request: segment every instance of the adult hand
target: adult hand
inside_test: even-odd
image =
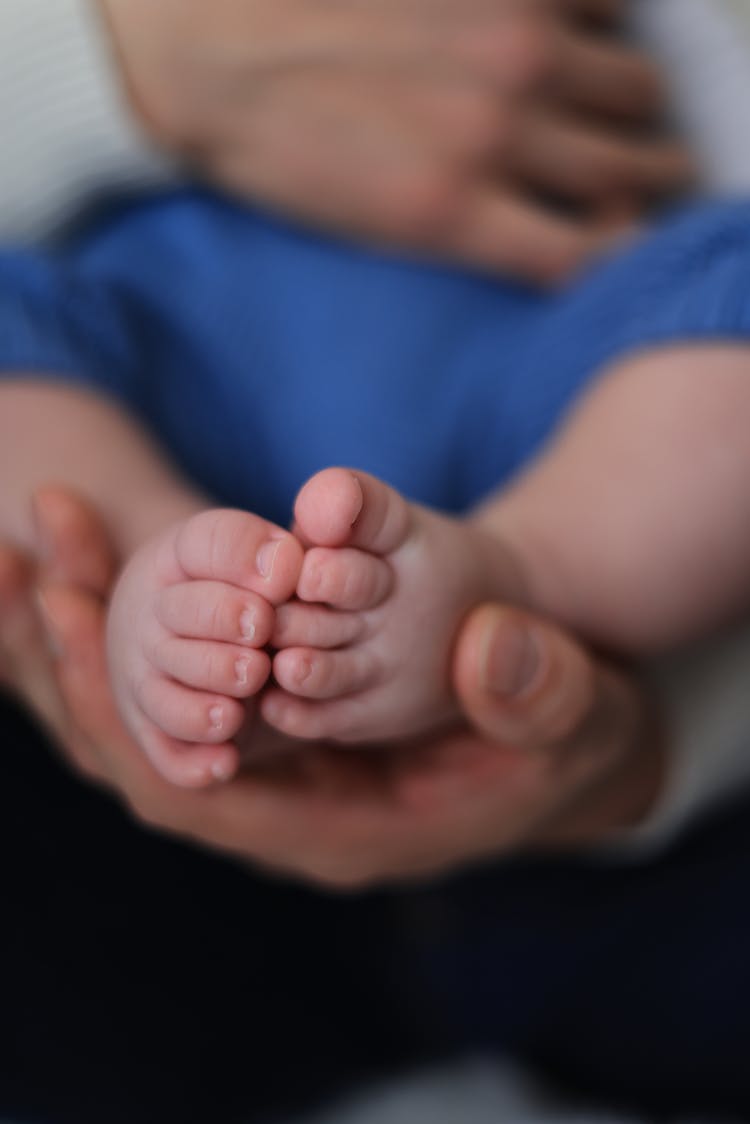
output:
[[[90,741],[71,719],[56,678],[57,653],[52,652],[49,633],[44,626],[39,597],[39,571],[44,570],[47,580],[60,580],[103,600],[108,592],[115,574],[115,559],[102,521],[86,502],[62,489],[48,488],[40,491],[33,502],[38,544],[39,562],[6,543],[0,543],[0,687],[22,700],[80,770],[94,779],[103,780],[105,775]]]
[[[640,52],[612,36],[625,0],[374,0],[366,4],[340,0],[311,5],[302,0],[101,0],[133,105],[157,141],[194,162],[221,185],[327,229],[547,282],[562,278],[612,237],[612,216],[632,218],[651,194],[674,190],[684,182],[688,168],[682,151],[643,130],[659,112],[661,97],[655,69]],[[539,200],[556,198],[574,204],[568,214]]]
[[[559,630],[518,611],[486,606],[471,614],[459,638],[454,665],[456,688],[476,729],[462,728],[422,744],[370,752],[307,745],[262,768],[246,771],[229,784],[208,790],[180,790],[160,779],[122,727],[112,701],[106,674],[103,601],[94,591],[49,584],[44,593],[45,613],[59,659],[55,668],[60,697],[51,723],[72,758],[88,774],[118,791],[141,821],[257,863],[329,885],[348,887],[440,873],[463,864],[535,845],[556,846],[595,841],[639,819],[659,786],[659,758],[648,711],[638,691],[620,671],[594,660]],[[88,516],[81,509],[78,524],[69,518],[48,524],[56,502],[54,493],[38,511],[49,542],[57,536],[72,573],[75,568],[75,538]],[[98,548],[101,562],[88,586],[100,585],[106,558],[96,524],[86,530],[89,569]],[[32,626],[10,638],[0,615],[0,631],[16,650],[37,634]],[[32,650],[14,664],[30,674]],[[16,673],[17,689],[26,687]]]

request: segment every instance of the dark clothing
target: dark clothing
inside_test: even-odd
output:
[[[750,934],[750,818],[745,807],[704,826],[672,853],[641,867],[612,867],[572,861],[515,861],[423,889],[352,897],[329,895],[287,884],[139,828],[110,798],[72,778],[21,716],[8,707],[2,714],[6,801],[2,818],[4,907],[0,924],[0,997],[1,1007],[0,1115],[47,1124],[269,1124],[276,1113],[306,1106],[351,1084],[474,1047],[512,1049],[571,1086],[648,1112],[707,1109],[713,1121],[723,1107],[750,1118],[750,958],[747,951]]]

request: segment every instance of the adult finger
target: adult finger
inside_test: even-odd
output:
[[[485,604],[472,613],[462,629],[454,655],[454,683],[467,718],[484,735],[506,745],[533,750],[575,748],[605,753],[607,746],[618,747],[625,744],[642,718],[638,694],[623,674],[588,653],[563,631],[519,610]]]
[[[467,186],[465,198],[454,205],[450,223],[447,213],[439,231],[441,244],[438,249],[467,264],[494,272],[500,271],[544,285],[553,285],[566,280],[598,253],[622,238],[628,227],[603,226],[596,222],[564,217],[535,202],[504,189],[485,184]]]
[[[61,737],[66,729],[65,709],[56,686],[48,640],[40,623],[38,604],[35,591],[36,572],[33,563],[26,555],[7,545],[0,547],[0,682],[19,698],[54,736]]]
[[[515,130],[512,150],[507,152],[503,167],[518,174],[523,181],[571,198],[585,201],[606,199],[618,194],[632,193],[639,197],[668,194],[686,186],[692,173],[691,161],[680,144],[662,140],[648,141],[615,133],[610,129],[594,126],[544,110],[529,111],[524,128]]]
[[[36,561],[9,547],[0,547],[0,677],[48,730],[54,742],[64,748],[84,772],[92,774],[92,759],[73,727],[56,678],[55,642],[45,627],[45,600],[37,591],[39,568]],[[35,500],[35,516],[40,553],[46,570],[103,593],[108,589],[113,572],[113,557],[101,520],[83,500],[60,489],[41,489]]]
[[[75,493],[57,486],[49,486],[37,490],[31,502],[41,558],[48,578],[71,584],[103,596],[107,594],[114,577],[116,566],[114,553],[105,524],[90,503]]]
[[[0,548],[0,683],[11,686],[14,678],[12,671],[15,660],[15,611],[20,600],[28,596],[30,584],[31,565],[29,560],[17,550],[8,544],[2,544]]]
[[[56,656],[55,670],[56,680],[65,708],[64,729],[57,734],[67,755],[78,768],[91,778],[110,783],[116,781],[116,771],[99,747],[123,744],[128,737],[116,711],[109,685],[104,642],[105,610],[102,601],[85,591],[52,584],[43,584],[39,592],[45,628]]]
[[[609,115],[638,120],[651,118],[663,104],[664,89],[658,68],[641,50],[623,45],[622,41],[598,35],[582,33],[578,28],[560,27],[556,30],[555,49],[549,51],[549,73],[546,89],[549,94],[558,96],[569,106],[592,111],[598,115]]]
[[[312,222],[321,222],[346,230],[351,236],[391,246],[407,246],[430,257],[444,258],[493,273],[502,272],[544,285],[561,283],[626,231],[629,223],[618,226],[564,216],[521,194],[471,175],[467,180],[440,167],[434,155],[403,148],[403,161],[383,143],[383,160],[375,160],[376,144],[351,164],[335,185],[330,183],[322,150],[313,156],[299,149],[276,160],[296,173],[288,176],[281,207]],[[239,192],[257,173],[234,159],[222,163],[222,177]],[[279,205],[281,192],[270,178],[267,183],[254,185],[258,196]],[[298,185],[314,181],[318,189],[310,194],[317,207],[297,197]]]

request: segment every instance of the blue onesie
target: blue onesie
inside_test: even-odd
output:
[[[529,458],[591,377],[625,351],[675,340],[750,337],[750,204],[705,205],[678,213],[632,247],[600,263],[562,293],[542,293],[521,285],[408,262],[326,240],[202,192],[187,191],[152,198],[119,209],[53,254],[10,253],[0,256],[0,370],[83,381],[122,401],[146,422],[189,475],[221,503],[242,506],[284,523],[295,493],[306,478],[322,467],[341,463],[379,474],[414,499],[458,513],[473,504]]]

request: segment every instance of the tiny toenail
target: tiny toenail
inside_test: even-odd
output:
[[[241,688],[247,686],[248,680],[248,669],[249,659],[240,657],[235,661],[235,672],[237,683]]]
[[[223,761],[218,761],[213,763],[210,770],[212,777],[219,782],[226,782],[233,776],[235,771],[233,763],[228,760]]]
[[[256,634],[256,611],[251,608],[247,608],[242,613],[240,617],[240,630],[242,639],[248,642],[252,642],[255,638]]]
[[[306,682],[311,676],[313,669],[312,660],[305,658],[300,660],[297,669],[296,679],[300,685]]]
[[[351,521],[351,526],[353,528],[362,512],[364,505],[364,496],[361,483],[356,475],[352,473],[351,475],[357,486],[359,494],[359,501],[357,505],[356,511]]]
[[[280,541],[269,541],[262,546],[257,553],[256,562],[257,568],[260,575],[267,580],[271,578],[276,557],[281,545]]]
[[[209,714],[209,719],[212,730],[220,731],[223,724],[223,708],[219,704],[210,709]]]
[[[205,784],[209,778],[209,772],[204,765],[198,765],[186,770],[185,775],[185,780],[189,783],[200,785]]]

